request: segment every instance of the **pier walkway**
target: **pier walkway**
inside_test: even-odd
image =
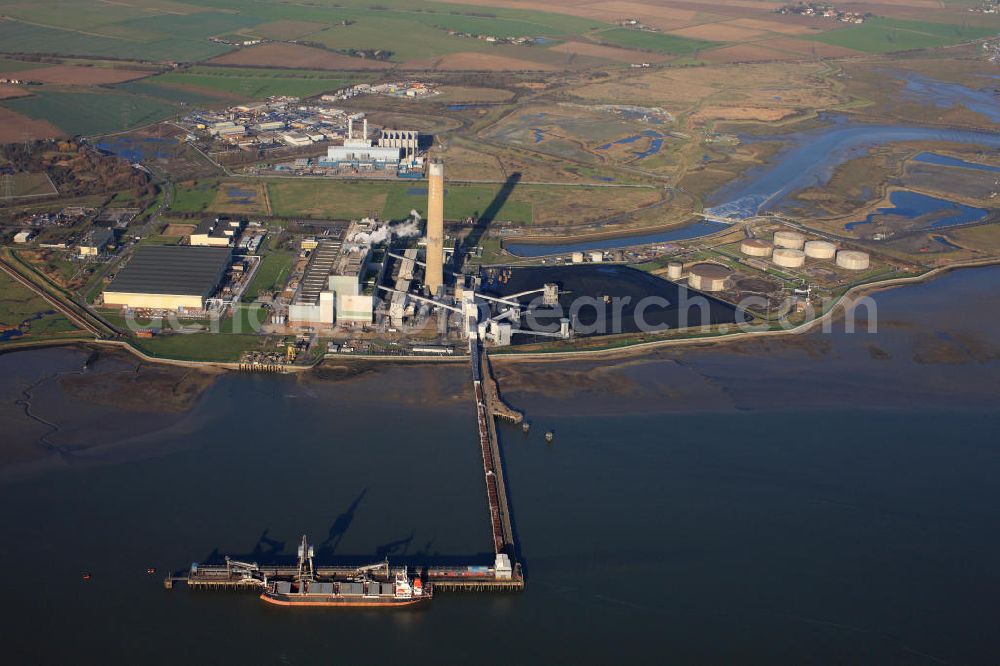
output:
[[[475,393],[479,434],[487,492],[488,505],[496,554],[506,553],[513,556],[514,541],[499,449],[494,416],[493,392],[485,389],[484,370],[487,366],[486,353],[478,339],[471,339],[470,344],[470,357],[472,361],[472,374]]]

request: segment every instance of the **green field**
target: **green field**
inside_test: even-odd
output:
[[[273,251],[264,256],[261,260],[261,264],[257,270],[251,282],[245,290],[242,301],[247,302],[255,300],[260,291],[274,291],[282,287],[288,276],[294,257],[291,252]]]
[[[34,63],[5,58],[0,58],[0,73],[22,71],[40,68],[48,65],[40,63]]]
[[[259,0],[197,0],[196,4],[145,0],[138,4],[118,3],[101,4],[83,0],[53,0],[43,3],[4,2],[0,24],[0,44],[5,52],[73,55],[178,62],[200,62],[232,49],[208,40],[212,37],[252,32],[254,27],[272,21],[309,21],[332,29],[306,38],[337,48],[382,48],[395,52],[398,58],[423,58],[464,50],[479,50],[489,46],[476,40],[449,37],[444,30],[508,37],[578,35],[606,26],[601,21],[529,10],[496,8],[423,1],[387,0],[377,3],[366,0],[345,0],[335,3],[282,3]],[[345,21],[355,23],[348,26],[340,25]]]
[[[359,77],[337,76],[327,72],[308,70],[288,70],[214,67],[202,66],[183,71],[170,72],[146,80],[147,84],[157,85],[161,87],[165,84],[199,88],[208,91],[217,91],[256,99],[280,95],[307,97],[344,87],[363,79]]]
[[[883,53],[944,46],[961,43],[991,36],[997,33],[997,28],[898,20],[883,18],[871,18],[863,24],[818,34],[807,38],[829,44],[871,53]]]
[[[14,111],[36,118],[48,121],[70,135],[92,135],[145,125],[167,118],[175,113],[175,107],[150,98],[107,91],[93,92],[60,92],[41,90],[28,97],[5,100],[2,104]]]
[[[171,201],[170,210],[177,213],[196,213],[206,210],[215,198],[219,181],[209,180],[207,181],[199,181],[194,184],[177,184]]]
[[[445,215],[447,219],[455,220],[473,216],[480,216],[488,209],[502,185],[466,185],[452,184],[445,187]],[[413,185],[398,185],[390,190],[387,202],[382,215],[383,219],[398,220],[407,218],[412,210],[416,210],[426,216],[427,200],[426,183],[418,183]],[[527,187],[515,191],[492,216],[494,220],[499,220],[530,224],[532,220],[532,205],[519,196],[529,189]]]
[[[133,33],[126,36],[103,37],[74,30],[48,27],[8,20],[0,20],[0,44],[5,52],[16,53],[74,55],[157,61],[199,61],[227,52],[231,48],[196,38],[172,37],[168,34],[142,35]],[[104,15],[115,15],[109,9]]]
[[[644,31],[625,28],[614,28],[593,33],[593,37],[601,42],[616,46],[653,51],[661,53],[683,55],[718,46],[718,43],[705,40],[691,39],[668,34]]]
[[[306,180],[298,181],[284,180],[268,182],[270,199],[275,215],[286,217],[305,217],[343,219],[357,219],[376,212],[381,219],[400,220],[409,216],[411,209],[425,215],[427,201],[426,186],[424,182],[403,183],[390,181],[354,182]],[[481,215],[494,199],[501,185],[469,185],[453,184],[446,187],[445,214],[449,220]],[[530,223],[532,219],[532,204],[526,200],[528,194],[540,188],[525,186],[516,191],[494,215],[494,219]]]
[[[213,95],[209,90],[194,90],[177,84],[161,83],[153,79],[146,79],[139,81],[132,81],[117,85],[115,89],[132,94],[154,98],[166,104],[203,105],[201,106],[220,105],[221,95]]]
[[[0,273],[0,343],[44,338],[79,331],[68,319],[52,310],[48,303],[12,279],[5,273]]]
[[[302,217],[344,219],[357,219],[373,213],[381,213],[385,205],[388,191],[394,184],[382,182],[357,183],[329,180],[298,180],[285,179],[268,182],[268,193],[274,214],[283,217]]]
[[[11,178],[11,194],[13,198],[22,197],[31,197],[45,195],[56,195],[58,192],[44,173],[28,173],[22,172],[14,174]],[[4,198],[7,194],[2,190],[0,190],[0,199]]]
[[[179,334],[159,335],[151,339],[133,339],[132,344],[150,356],[175,359],[197,361],[238,361],[243,352],[257,348],[260,340],[258,336],[251,334],[228,334],[195,333],[191,334]]]

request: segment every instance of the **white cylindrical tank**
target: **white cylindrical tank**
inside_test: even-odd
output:
[[[788,268],[793,268],[802,267],[805,262],[805,254],[802,250],[786,248],[776,248],[772,255],[772,261],[777,266]]]
[[[683,264],[680,262],[669,262],[667,268],[667,274],[668,278],[673,280],[677,280],[681,279],[683,272]]]
[[[583,252],[573,252],[571,260],[575,264],[583,262],[584,256]]]
[[[765,257],[769,256],[773,250],[773,245],[769,241],[758,239],[746,239],[741,242],[740,250],[744,255],[758,257]]]
[[[590,258],[591,262],[598,263],[603,262],[604,257],[604,253],[601,251],[595,251],[590,253]]]
[[[726,288],[729,280],[732,274],[731,270],[723,265],[711,263],[701,263],[692,266],[689,272],[689,276],[688,283],[691,288],[709,292],[720,291]]]
[[[802,233],[791,231],[776,231],[774,234],[774,245],[777,247],[801,250],[805,244],[806,238]]]
[[[870,265],[870,258],[868,253],[860,251],[846,250],[840,250],[836,256],[836,266],[850,270],[862,270],[867,269]]]
[[[819,259],[834,259],[837,249],[835,244],[827,241],[817,240],[807,241],[804,245],[805,256],[810,258]]]

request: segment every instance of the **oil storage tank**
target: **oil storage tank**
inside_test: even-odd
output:
[[[787,268],[795,268],[802,267],[805,262],[805,254],[802,250],[786,248],[776,248],[772,255],[772,261],[777,266]]]
[[[773,249],[773,244],[765,240],[750,238],[752,239],[746,239],[741,242],[740,250],[744,255],[756,257],[766,257],[770,256]]]
[[[848,250],[840,250],[836,256],[836,266],[850,270],[864,270],[870,267],[870,258],[868,253],[860,251]]]
[[[793,231],[782,231],[774,232],[774,243],[775,247],[802,250],[807,238],[801,233]]]
[[[805,256],[809,258],[828,260],[834,259],[837,249],[835,244],[827,241],[818,240],[806,241],[804,247]]]
[[[727,286],[733,272],[725,266],[719,264],[709,263],[700,263],[690,267],[688,283],[691,288],[708,292],[712,292],[724,290]]]
[[[678,280],[682,278],[683,272],[683,263],[674,261],[667,264],[667,275],[670,280]]]

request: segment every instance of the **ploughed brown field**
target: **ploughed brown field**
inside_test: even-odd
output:
[[[701,59],[713,63],[741,63],[802,60],[807,57],[801,54],[777,50],[753,44],[741,44],[707,51],[701,54]]]
[[[279,43],[269,43],[258,46],[240,49],[209,60],[209,64],[223,65],[315,69],[346,70],[369,69],[386,69],[394,67],[393,63],[347,56],[307,46]]]
[[[689,38],[723,42],[743,41],[761,36],[765,32],[758,28],[745,27],[724,22],[718,23],[705,23],[671,31],[673,35]]]
[[[43,120],[36,120],[0,106],[0,143],[15,143],[30,139],[52,138],[62,136],[63,132],[53,125]]]
[[[637,62],[644,62],[657,63],[669,60],[671,56],[663,54],[647,53],[639,53],[625,49],[582,42],[570,41],[551,47],[549,51],[600,58],[614,62],[632,63]]]
[[[25,90],[15,85],[0,85],[0,99],[9,99],[17,97],[22,97],[30,94]]]
[[[152,72],[144,71],[98,67],[87,67],[68,65],[53,65],[55,66],[20,71],[8,72],[4,74],[4,78],[27,80],[56,85],[105,85],[119,83],[148,76]]]

